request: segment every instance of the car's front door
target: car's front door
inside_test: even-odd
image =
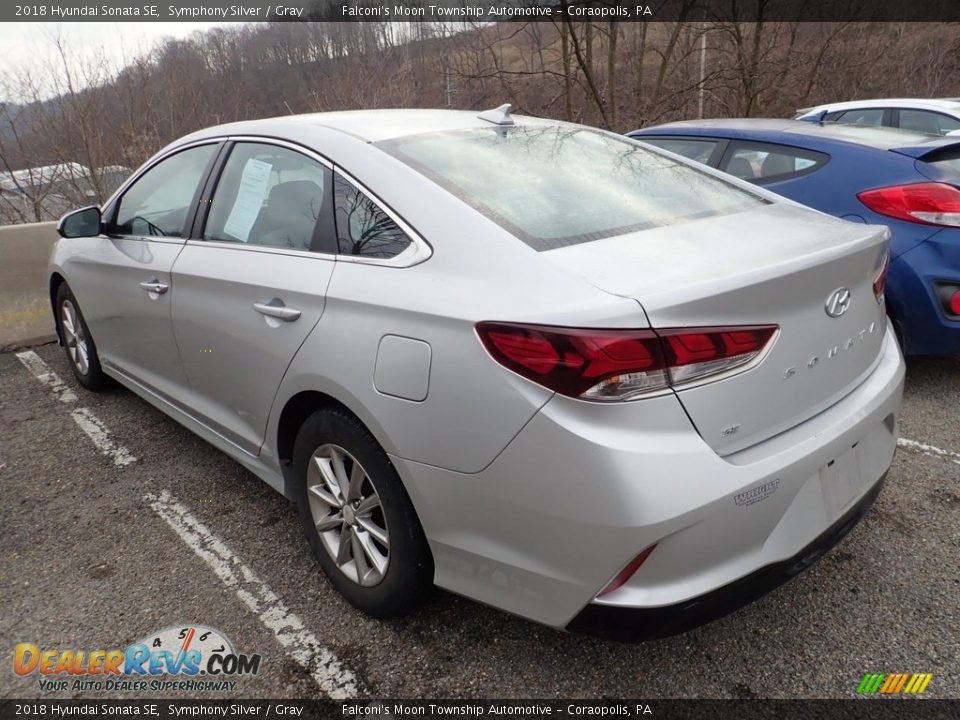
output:
[[[294,355],[318,321],[324,309],[326,291],[337,259],[333,212],[332,170],[324,160],[300,148],[267,140],[233,142],[216,186],[198,219],[198,236],[189,240],[173,266],[173,282],[176,288],[172,308],[174,331],[191,387],[190,413],[214,431],[249,454],[258,454],[275,393]]]
[[[170,310],[175,291],[169,272],[185,241],[186,233],[199,199],[201,187],[219,149],[219,143],[213,142],[177,151],[162,158],[147,169],[104,211],[104,235],[82,240],[91,244],[70,269],[70,284],[80,303],[105,368],[121,374],[169,400],[181,394],[187,385],[173,333]]]

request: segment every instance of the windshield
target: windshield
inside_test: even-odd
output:
[[[547,250],[664,225],[746,210],[767,203],[759,196],[628,140],[573,126],[524,126],[508,128],[487,128],[423,134],[384,141],[377,145],[448,190],[537,250]]]

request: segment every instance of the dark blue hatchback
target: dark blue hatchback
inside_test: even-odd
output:
[[[960,354],[960,137],[933,137],[904,131],[787,120],[741,119],[677,122],[633,131],[629,136],[711,166],[819,210],[851,221],[887,225],[891,231],[891,262],[886,292],[888,309],[906,354]]]

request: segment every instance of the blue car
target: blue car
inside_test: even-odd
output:
[[[628,136],[708,165],[829,214],[853,221],[887,225],[891,231],[891,261],[886,291],[887,308],[906,355],[960,354],[960,137],[935,137],[898,130],[772,119],[737,119],[675,122],[634,131]]]

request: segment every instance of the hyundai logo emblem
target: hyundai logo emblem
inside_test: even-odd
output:
[[[829,295],[825,303],[825,310],[828,316],[835,318],[839,317],[845,313],[850,307],[852,296],[851,291],[845,287],[841,287]]]

